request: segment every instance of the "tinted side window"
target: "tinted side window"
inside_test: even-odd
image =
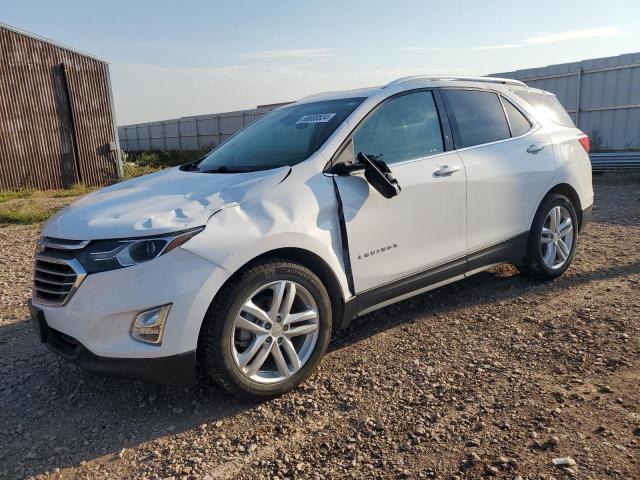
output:
[[[456,139],[456,147],[460,148],[483,144],[510,138],[509,127],[498,95],[491,92],[468,90],[445,90],[449,106],[457,124],[459,138]]]
[[[354,151],[356,155],[360,152],[384,161],[389,165],[408,160],[415,159],[443,152],[444,148],[439,118],[432,93],[428,91],[424,91],[405,95],[388,100],[376,109],[364,122],[353,135]]]
[[[509,101],[503,98],[502,99],[505,109],[511,130],[511,134],[513,137],[517,137],[527,132],[532,126],[528,119]]]

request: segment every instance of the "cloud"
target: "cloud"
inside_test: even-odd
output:
[[[488,46],[473,47],[471,50],[487,50],[510,49],[519,48],[538,45],[555,43],[574,40],[607,37],[617,36],[623,33],[622,27],[617,26],[611,26],[607,27],[602,27],[586,29],[579,29],[556,33],[551,33],[545,32],[517,43]]]
[[[559,33],[544,33],[526,40],[525,43],[530,44],[554,43],[559,42],[580,39],[617,36],[622,33],[622,29],[616,25],[611,27],[605,27],[586,29],[575,30]]]
[[[322,58],[333,57],[333,54],[328,51],[330,50],[323,48],[318,49],[301,49],[279,50],[272,50],[251,52],[240,55],[244,58],[255,59],[269,59],[292,58]]]
[[[519,48],[527,45],[520,43],[522,44],[507,44],[488,46],[473,47],[469,49],[471,50],[493,50],[510,49]]]
[[[441,50],[441,49],[437,47],[415,46],[406,46],[402,47],[398,47],[397,49],[398,51],[409,52],[432,52]]]

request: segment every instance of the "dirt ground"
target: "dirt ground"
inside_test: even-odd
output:
[[[563,277],[551,283],[536,283],[507,265],[400,303],[360,319],[336,335],[318,373],[295,392],[262,404],[242,403],[208,384],[187,391],[134,381],[93,377],[60,359],[39,344],[28,323],[25,303],[30,294],[32,254],[38,226],[8,226],[0,230],[0,477],[85,479],[110,478],[430,478],[453,479],[489,477],[516,479],[632,479],[640,476],[640,185],[596,184],[594,219],[580,239],[574,264]],[[569,466],[555,466],[552,460],[566,457]]]

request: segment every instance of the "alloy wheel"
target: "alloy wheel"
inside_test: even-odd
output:
[[[548,214],[543,225],[541,236],[541,251],[544,263],[551,269],[556,269],[560,268],[565,264],[569,257],[573,247],[574,237],[572,217],[567,209],[562,206],[554,206]]]
[[[244,376],[255,382],[265,384],[277,383],[285,380],[299,371],[312,355],[317,342],[319,330],[319,317],[317,305],[313,297],[307,289],[299,283],[287,279],[267,284],[254,291],[243,303],[236,315],[233,325],[231,343],[234,362]]]

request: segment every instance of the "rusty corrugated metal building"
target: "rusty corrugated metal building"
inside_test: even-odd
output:
[[[0,190],[25,188],[46,189],[65,188],[77,183],[89,186],[99,186],[114,182],[120,175],[121,169],[117,131],[113,106],[108,62],[7,25],[0,23]]]

